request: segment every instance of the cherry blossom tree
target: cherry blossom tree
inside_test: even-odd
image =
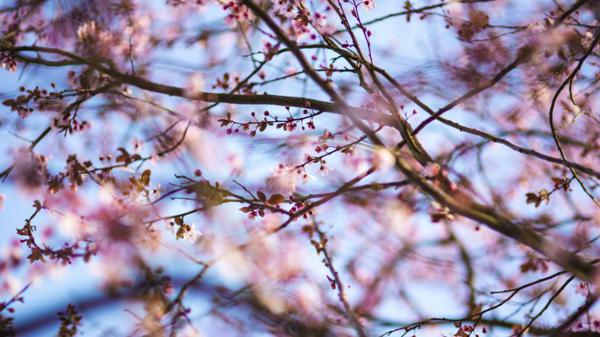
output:
[[[1,189],[0,335],[5,336],[513,336],[600,336],[599,285],[595,265],[599,257],[600,115],[600,2],[591,0],[0,0]]]

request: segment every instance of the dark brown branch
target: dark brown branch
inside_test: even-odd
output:
[[[492,208],[479,204],[464,192],[460,191],[452,195],[429,182],[416,171],[410,163],[396,154],[396,168],[423,191],[441,204],[447,207],[453,212],[478,222],[485,224],[492,229],[521,243],[531,248],[583,280],[589,281],[593,279],[594,267],[578,255],[571,253],[528,227],[515,223],[508,217],[496,211]],[[242,1],[259,17],[264,21],[275,34],[292,52],[309,76],[341,107],[347,106],[337,94],[312,68],[302,53],[294,42],[289,40],[278,25],[270,17],[251,0]],[[351,111],[342,110],[355,126],[359,129],[377,146],[386,147],[383,143],[371,129]]]
[[[549,120],[550,126],[555,143],[563,160],[566,161],[566,155],[559,139],[555,124],[554,123],[554,113],[555,105],[561,92],[565,88],[568,83],[572,83],[572,81],[582,67],[586,60],[591,54],[600,41],[600,30],[597,30],[596,35],[589,48],[580,60],[573,71],[571,73],[558,89],[552,99],[552,100],[549,112]],[[573,166],[567,165],[569,169],[585,193],[593,200],[596,205],[600,206],[600,203],[588,189],[578,175]]]

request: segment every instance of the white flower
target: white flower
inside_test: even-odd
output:
[[[143,146],[143,141],[142,141],[137,138],[133,138],[131,141],[131,144],[133,148],[134,152],[138,154],[141,153]]]
[[[367,0],[363,1],[363,3],[366,7],[369,10],[375,7],[375,1],[373,0]]]
[[[187,225],[190,227],[185,231],[183,235],[183,239],[187,240],[193,243],[195,243],[202,235],[202,233],[196,229],[196,224],[192,223]]]
[[[165,224],[165,228],[169,233],[174,234],[175,234],[176,230],[175,229],[175,225],[173,221],[166,221]]]
[[[319,310],[322,306],[322,297],[318,287],[312,283],[304,282],[298,287],[296,295],[298,299],[298,303],[303,310],[307,313],[313,313]]]
[[[187,97],[191,97],[196,95],[202,91],[204,87],[205,82],[203,76],[199,73],[194,73],[187,78],[186,84],[184,88],[184,95]]]
[[[288,167],[283,165],[279,165],[274,171],[271,176],[267,180],[267,186],[272,190],[284,194],[288,194],[296,191],[298,178],[299,178],[298,170],[294,167]]]
[[[383,147],[377,147],[373,152],[372,162],[374,167],[383,171],[387,171],[395,165],[395,158],[393,154],[387,149]]]
[[[587,283],[581,282],[576,286],[575,293],[579,294],[585,297],[586,296],[588,295],[589,291],[589,287]]]
[[[80,40],[83,40],[89,37],[91,37],[96,33],[98,29],[95,21],[91,21],[84,23],[78,27],[77,31],[77,35]]]
[[[196,229],[196,225],[193,223],[187,223],[177,224],[173,221],[167,221],[165,224],[165,229],[172,234],[176,235],[177,239],[182,239],[187,240],[194,243],[198,240],[202,233]]]
[[[80,216],[76,215],[72,213],[67,213],[58,217],[58,228],[62,234],[67,237],[74,238],[83,238],[87,236],[96,232],[97,230],[93,225],[87,222]]]
[[[289,18],[293,18],[296,15],[295,12],[296,1],[292,0],[288,1],[289,0],[274,0],[273,3],[273,8],[276,14]]]
[[[312,181],[313,181],[317,180],[311,175],[305,172],[302,176],[302,180],[303,184],[306,184]]]

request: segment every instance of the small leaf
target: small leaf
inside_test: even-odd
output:
[[[151,171],[148,169],[146,169],[142,174],[140,179],[140,183],[144,186],[148,186],[150,181]]]
[[[274,194],[268,199],[268,203],[273,205],[277,205],[285,201],[285,197],[281,194]]]
[[[207,207],[211,207],[216,206],[222,203],[228,192],[220,189],[220,185],[217,181],[214,186],[211,186],[210,183],[202,181],[187,188],[186,191],[188,193],[193,193],[196,195],[196,199]]]
[[[539,193],[540,202],[541,201],[546,201],[546,204],[548,204],[550,200],[550,196],[549,192],[545,189],[542,189]]]
[[[130,155],[129,154],[124,148],[120,147],[117,149],[121,154],[116,158],[116,162],[122,162],[129,163],[129,159]]]
[[[35,200],[33,206],[33,207],[37,209],[41,209],[42,207],[42,205],[40,201],[39,200]]]
[[[257,191],[258,198],[262,201],[266,201],[266,195],[261,191]]]
[[[564,182],[565,181],[561,178],[557,177],[552,177],[551,179],[555,186],[556,187],[557,187],[563,184]]]
[[[540,198],[537,194],[529,192],[529,193],[526,194],[526,203],[529,204],[534,204],[536,208],[537,207],[539,206],[542,200]]]
[[[42,253],[41,249],[37,248],[33,248],[31,251],[31,253],[27,258],[29,259],[30,263],[35,263],[33,262],[40,260],[38,261],[46,262]]]

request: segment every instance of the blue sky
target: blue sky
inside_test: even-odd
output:
[[[436,29],[408,22],[402,18],[395,18],[372,26],[373,33],[375,62],[392,73],[421,69],[429,72],[436,56],[456,53],[457,43],[449,30],[444,29],[440,19],[434,19]],[[34,284],[27,293],[26,304],[15,305],[17,324],[28,321],[38,313],[61,306],[70,301],[75,301],[97,291],[100,280],[90,272],[90,267],[77,262],[56,276]],[[281,158],[273,157],[272,143],[257,140],[251,151],[245,152],[249,139],[240,137],[229,140],[222,152],[236,153],[243,157],[248,172],[240,179],[253,184],[272,169]],[[6,247],[14,237],[14,231],[32,212],[32,196],[21,193],[10,182],[0,185],[0,192],[7,197],[3,208],[0,212],[0,247]],[[460,316],[460,306],[454,307],[456,298],[452,291],[434,282],[409,285],[408,292],[429,315]],[[64,85],[63,71],[43,68],[30,68],[13,73],[0,70],[0,98],[15,95],[20,84],[47,86],[51,80]],[[178,46],[172,50],[156,52],[153,59],[164,60],[164,64],[152,75],[154,79],[164,79],[173,84],[184,83],[185,75],[165,65],[180,62],[196,68],[204,62],[201,47],[189,48]],[[104,326],[106,321],[133,322],[133,317],[119,308],[109,307],[101,310],[86,312],[83,329],[86,336],[104,335],[95,325]],[[521,157],[505,148],[495,147],[490,151],[484,151],[484,159],[497,161],[494,179],[503,179],[512,175]],[[127,145],[127,141],[119,143],[129,133],[140,133],[140,129],[127,124],[117,117],[109,117],[105,122],[93,121],[93,133],[104,134],[103,125],[117,125],[111,131],[111,144]],[[428,149],[436,149],[451,139],[460,139],[462,135],[434,123],[419,137]],[[0,169],[10,165],[9,149],[27,144],[13,134],[11,128],[0,128]],[[270,93],[292,95],[304,91],[308,97],[324,99],[312,85],[283,86],[276,84],[263,88]],[[33,139],[47,124],[47,119],[34,114],[26,122],[24,129],[18,131],[18,136]],[[191,274],[187,265],[177,263],[177,257],[171,253],[156,258],[155,263],[165,265],[169,271],[181,275]],[[486,121],[466,113],[458,107],[444,115],[453,120],[486,128]],[[343,228],[348,219],[339,207],[329,211],[331,215],[329,225],[332,235],[343,235]],[[364,14],[364,20],[401,8],[401,1],[388,1],[378,0],[375,10]],[[408,310],[390,300],[383,309],[382,316],[392,319],[413,319],[410,315],[398,318]],[[229,173],[193,159],[187,159],[188,167],[203,164],[208,167],[205,172],[210,179],[231,180]],[[154,176],[166,185],[176,165],[160,165],[154,168]],[[81,137],[75,136],[60,142],[71,151],[85,154],[86,148],[81,145]],[[392,45],[403,56],[401,60],[380,58],[381,50]],[[249,60],[241,58],[230,58],[231,67],[242,71],[248,69]],[[345,258],[344,251],[351,252],[356,248],[355,243],[343,243],[337,260],[342,264]],[[36,150],[41,153],[54,152],[55,142],[42,142]],[[190,301],[200,313],[206,308],[207,301],[191,296]],[[44,215],[35,220],[42,226],[53,226],[56,219]],[[206,16],[218,23],[222,18],[222,11],[212,8]],[[188,209],[189,204],[182,203],[168,207],[166,214]],[[421,97],[435,109],[446,103],[429,97]],[[323,275],[326,271],[314,255],[315,275]],[[471,225],[458,229],[459,234],[467,238],[473,233]],[[337,119],[325,116],[319,122],[323,125],[335,125]],[[33,332],[30,336],[46,336],[57,327],[52,326],[47,330]],[[519,21],[517,13],[497,13],[496,18],[510,16],[513,21]],[[62,169],[61,160],[52,160],[50,170]],[[415,125],[426,116],[422,111],[410,120]],[[484,250],[480,243],[468,242],[473,251]],[[218,271],[207,274],[207,280],[220,280]],[[276,138],[284,136],[278,132],[267,132],[263,136]],[[164,97],[164,103],[174,106],[179,100]],[[419,219],[425,226],[433,226],[426,215]],[[500,109],[507,98],[502,97],[493,103]],[[497,268],[514,270],[517,266],[508,263]],[[14,113],[1,106],[0,116]],[[467,170],[471,163],[456,166],[456,170]],[[514,199],[514,205],[523,205],[524,197]],[[95,198],[95,189],[81,192]],[[520,13],[526,17],[525,4],[520,3]],[[286,59],[277,64],[283,68],[290,66]],[[394,178],[390,175],[379,174],[376,178]],[[243,215],[230,216],[233,223]],[[348,292],[351,299],[356,295],[351,288]],[[156,0],[156,5],[159,9],[163,1]],[[325,279],[321,277],[314,281],[324,283]],[[341,174],[339,178],[347,178],[351,175]],[[233,214],[236,208],[225,208]],[[254,41],[259,49],[260,38]],[[550,315],[547,319],[551,323],[554,317]],[[257,107],[255,111],[262,111],[262,107]],[[121,324],[109,324],[118,328]],[[527,213],[536,214],[537,209]],[[407,112],[414,108],[408,105]],[[215,74],[207,74],[207,79]],[[1,6],[7,1],[0,1]]]

